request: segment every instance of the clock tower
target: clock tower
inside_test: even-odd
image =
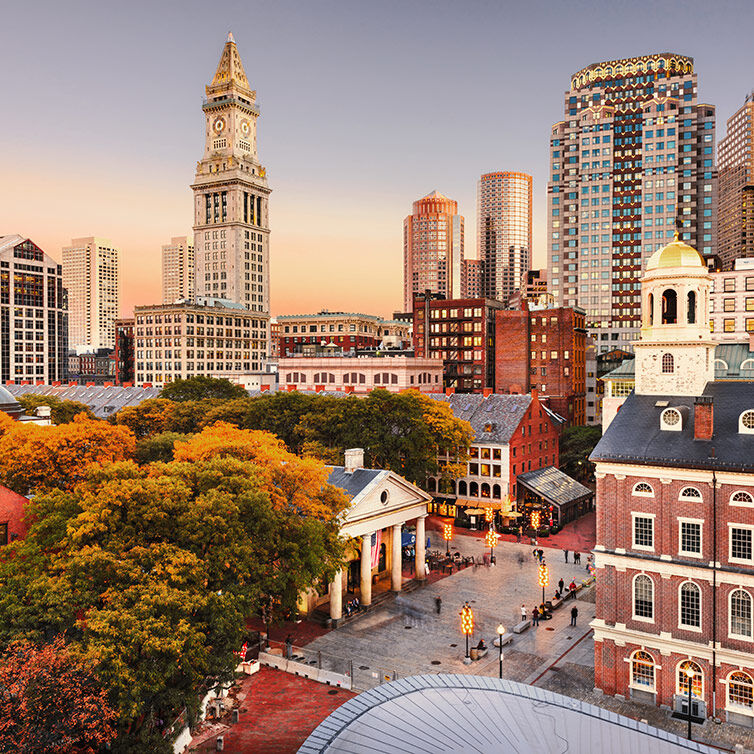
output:
[[[203,157],[198,163],[193,185],[196,295],[225,299],[259,314],[260,348],[264,349],[261,360],[255,352],[252,361],[260,361],[266,358],[269,326],[269,256],[268,187],[265,168],[260,164],[257,153],[256,125],[259,114],[255,91],[250,88],[233,36],[229,32],[213,81],[205,88],[206,96],[202,107],[205,117],[205,145]]]

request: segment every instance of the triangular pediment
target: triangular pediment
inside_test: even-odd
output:
[[[383,471],[352,499],[351,505],[345,513],[344,524],[351,523],[381,516],[428,503],[432,499],[430,495],[398,475],[390,471]]]

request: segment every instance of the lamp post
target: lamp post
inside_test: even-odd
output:
[[[446,555],[449,556],[450,552],[449,545],[452,538],[452,526],[449,522],[443,525],[443,536],[446,542]]]
[[[467,664],[471,663],[469,648],[469,638],[473,631],[474,621],[473,612],[468,601],[463,604],[460,614],[461,618],[461,629],[466,639],[466,653],[464,662]]]
[[[498,535],[490,526],[490,528],[485,536],[485,542],[490,548],[490,563],[494,565],[494,547],[496,546]]]
[[[688,689],[688,739],[691,740],[692,736],[692,687],[695,674],[691,667],[687,666],[684,672],[687,677]]]
[[[539,584],[542,588],[542,600],[543,606],[545,601],[545,588],[549,582],[549,573],[546,565],[544,561],[539,565],[538,570],[539,571],[538,578]]]
[[[497,628],[499,649],[499,677],[501,680],[503,676],[502,672],[503,664],[502,645],[503,646],[502,638],[505,631],[505,627],[500,623]]]

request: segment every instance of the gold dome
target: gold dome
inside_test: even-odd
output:
[[[678,231],[676,231],[672,242],[652,254],[647,263],[646,271],[665,268],[690,267],[702,267],[706,269],[707,265],[703,257],[697,250],[680,240]]]

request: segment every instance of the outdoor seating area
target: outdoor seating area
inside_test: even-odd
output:
[[[455,568],[456,572],[475,563],[473,556],[462,556],[457,550],[448,555],[437,550],[429,551],[428,561],[428,565],[430,572],[435,571],[441,573],[453,574]]]

